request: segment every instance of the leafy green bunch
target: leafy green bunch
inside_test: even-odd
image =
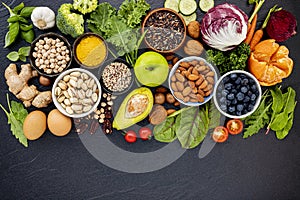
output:
[[[213,63],[219,70],[221,74],[224,74],[229,71],[236,70],[245,70],[246,66],[247,60],[250,54],[250,46],[244,43],[242,43],[232,50],[228,51],[222,51],[215,49],[211,49],[207,50],[207,59],[208,61]]]
[[[146,11],[150,9],[150,5],[144,0],[125,0],[121,5],[118,10],[112,6],[108,2],[100,3],[95,11],[92,12],[88,21],[88,27],[91,31],[96,33],[100,35],[110,43],[114,46],[117,51],[119,56],[124,56],[125,54],[126,59],[130,64],[134,64],[137,58],[137,52],[141,42],[143,38],[143,34],[141,37],[138,28],[140,27],[143,15],[146,15]]]
[[[246,126],[243,137],[247,138],[259,132],[259,130],[266,126],[267,126],[267,134],[271,130],[275,131],[277,138],[281,140],[285,138],[288,134],[293,124],[294,115],[294,111],[296,106],[296,100],[295,102],[296,93],[294,89],[289,86],[284,94],[280,88],[276,86],[267,90],[262,97],[262,99],[259,106],[254,113],[245,119],[245,124]]]
[[[8,24],[9,23],[8,27],[9,31],[6,33],[5,40],[5,48],[9,46],[16,41],[16,40],[19,36],[27,42],[30,43],[33,41],[34,37],[33,25],[28,22],[27,18],[29,18],[30,17],[32,12],[35,7],[25,7],[24,3],[23,2],[17,6],[12,9],[4,3],[2,1],[2,3],[8,10],[10,14],[10,16],[7,20]]]

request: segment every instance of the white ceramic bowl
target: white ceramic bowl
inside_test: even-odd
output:
[[[74,118],[81,118],[86,116],[90,114],[96,109],[99,104],[101,99],[102,91],[101,86],[99,81],[94,74],[87,70],[80,68],[74,68],[65,71],[58,76],[55,81],[52,88],[52,98],[55,105],[58,110],[65,115]],[[92,108],[86,112],[78,113],[71,114],[67,112],[65,108],[58,102],[58,99],[56,95],[55,94],[55,88],[59,86],[58,85],[59,81],[63,79],[63,77],[73,72],[75,72],[86,73],[90,78],[94,79],[96,86],[97,84],[97,90],[96,88],[98,94],[98,98],[96,102],[92,104]]]
[[[204,100],[204,102],[185,102],[180,99],[179,99],[174,95],[174,91],[171,86],[171,79],[174,74],[179,66],[180,63],[184,61],[185,62],[189,62],[195,60],[200,61],[204,61],[205,64],[210,67],[210,68],[214,73],[214,83],[215,83],[217,82],[218,76],[217,72],[218,73],[215,69],[213,65],[212,65],[203,58],[195,56],[191,56],[183,58],[176,63],[172,68],[169,74],[168,81],[169,87],[172,94],[176,100],[178,100],[181,104],[189,106],[198,106],[202,105],[206,103],[213,97],[215,84],[213,86],[213,87],[212,91],[210,95],[205,97]]]
[[[234,70],[229,72],[228,72],[221,76],[219,80],[217,82],[214,89],[214,102],[217,108],[224,116],[235,119],[239,119],[244,118],[250,115],[256,110],[260,103],[262,92],[261,87],[259,83],[255,77],[250,73],[242,70]],[[244,75],[253,80],[256,86],[258,93],[256,96],[255,102],[251,111],[244,109],[249,109],[244,107],[242,112],[246,112],[239,115],[233,115],[228,113],[229,106],[227,105],[225,110],[225,104],[223,104],[223,109],[221,109],[221,105],[222,91],[224,92],[225,91],[224,86],[225,87],[223,79],[232,76],[230,75],[235,73],[239,77],[241,76],[239,75]],[[250,83],[248,84],[240,83],[242,84],[237,84],[234,86],[240,85],[241,88],[243,84],[245,85],[243,86],[249,85],[247,86],[252,86]],[[241,104],[246,102],[239,101],[237,104]],[[236,94],[234,95],[234,100],[235,98],[238,102]],[[232,92],[236,88],[233,88],[229,90]],[[244,96],[249,96],[248,91],[252,89],[248,89],[247,93],[248,94]],[[253,91],[250,92],[254,93]],[[224,93],[223,96],[225,97]]]

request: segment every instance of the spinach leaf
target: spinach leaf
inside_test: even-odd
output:
[[[187,149],[196,147],[198,145],[202,142],[205,137],[208,130],[208,122],[207,107],[201,107],[199,112],[199,107],[194,107],[181,113],[180,117],[176,117],[176,134],[183,148],[187,148]]]
[[[272,124],[270,124],[270,128],[274,131],[279,131],[283,129],[286,125],[288,121],[288,114],[289,114],[294,111],[295,97],[296,95],[295,90],[293,90],[290,86],[285,94],[283,94],[283,98],[286,103],[285,104],[282,111],[276,116]]]
[[[155,126],[153,130],[154,137],[157,141],[171,143],[169,142],[173,142],[177,137],[175,133],[174,127],[175,123],[175,117],[170,117],[172,118],[167,118],[164,122],[160,124]]]
[[[12,100],[10,104],[9,98],[7,93],[7,102],[9,110],[8,112],[0,103],[0,106],[5,113],[8,119],[8,124],[12,125],[10,127],[12,133],[19,141],[22,144],[26,147],[28,147],[28,143],[23,131],[23,123],[27,115],[28,114],[26,109],[23,106],[23,105],[17,102],[13,101]]]
[[[243,138],[247,138],[259,132],[259,130],[269,123],[270,119],[268,113],[272,104],[268,102],[267,103],[267,98],[268,94],[264,95],[256,111],[251,115],[245,118],[245,125],[247,126],[244,130]]]
[[[291,112],[288,116],[288,120],[285,127],[282,130],[276,131],[276,137],[280,140],[284,139],[288,134],[293,125],[294,113],[295,112]],[[295,103],[294,108],[296,105]]]

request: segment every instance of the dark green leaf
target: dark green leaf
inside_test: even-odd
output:
[[[177,137],[175,133],[174,127],[175,121],[175,117],[170,117],[172,118],[167,118],[164,122],[160,124],[155,126],[153,130],[154,137],[157,141],[171,143],[169,142],[173,142]]]
[[[21,47],[18,51],[19,55],[28,56],[29,56],[30,50],[31,47],[29,46],[25,47]]]
[[[21,16],[26,18],[30,17],[32,12],[35,7],[25,7],[21,10],[20,15]]]
[[[24,7],[25,6],[23,2],[21,3],[20,4],[13,8],[13,12],[16,14],[18,14],[18,12],[22,10]]]
[[[19,55],[18,52],[14,51],[10,52],[6,57],[11,61],[15,62],[19,59]]]
[[[280,140],[284,139],[288,134],[293,125],[294,113],[295,112],[291,112],[288,116],[288,117],[287,121],[288,120],[285,126],[282,130],[276,131],[276,137]]]
[[[9,23],[13,23],[19,21],[19,16],[18,15],[15,15],[10,17],[7,19],[8,24]]]
[[[28,31],[32,29],[33,27],[33,25],[31,24],[29,25],[21,23],[20,25],[20,29],[23,31]]]
[[[19,33],[19,23],[17,22],[13,23],[10,23],[9,27],[9,31],[7,33],[5,37],[5,44],[4,48],[5,48],[11,45],[16,39]]]
[[[199,111],[199,107],[192,107],[194,108],[185,111],[181,113],[180,117],[176,118],[176,134],[183,148],[187,148],[187,149],[196,147],[197,146],[202,142],[206,135],[208,131],[208,118],[207,111],[205,107],[201,107]],[[177,121],[178,119],[179,121],[178,123]]]
[[[32,29],[28,31],[21,31],[21,38],[25,40],[26,42],[31,43],[34,39],[34,32]]]

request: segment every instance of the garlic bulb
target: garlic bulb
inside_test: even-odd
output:
[[[47,7],[37,7],[32,11],[31,18],[31,19],[34,25],[38,28],[42,30],[47,29],[54,27],[55,23],[55,15],[54,11]]]

